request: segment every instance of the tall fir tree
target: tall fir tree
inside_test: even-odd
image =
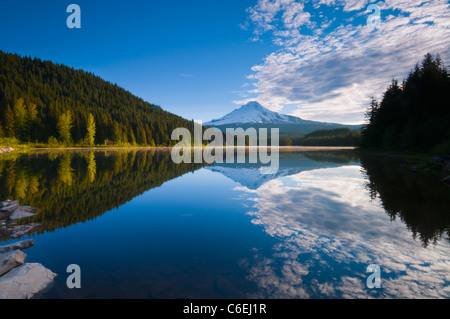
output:
[[[71,134],[71,130],[73,127],[73,121],[72,114],[70,110],[69,110],[59,116],[58,122],[57,124],[58,132],[62,141],[65,143],[71,143],[72,139]]]
[[[91,112],[90,114],[89,112],[87,123],[87,128],[86,141],[87,145],[92,146],[95,144],[96,126],[94,117]]]

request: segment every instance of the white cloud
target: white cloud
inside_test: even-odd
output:
[[[339,1],[327,0],[313,1],[313,7],[305,5],[308,1],[297,2],[290,0],[260,0],[256,5],[248,10],[257,36],[265,32],[271,32],[274,43],[280,48],[266,57],[263,63],[252,68],[253,73],[250,79],[254,80],[255,89],[250,92],[253,96],[245,100],[234,101],[240,104],[256,98],[267,107],[280,112],[285,106],[294,104],[298,108],[290,114],[313,120],[322,120],[353,124],[362,122],[365,109],[371,96],[380,97],[393,77],[402,80],[413,67],[427,53],[440,54],[445,63],[450,61],[450,10],[446,0],[423,1],[409,0],[389,0],[377,2],[381,9],[381,28],[374,29],[367,26],[366,20],[370,13],[365,11],[369,1],[343,0]],[[333,5],[339,9],[337,13],[329,14],[318,21],[313,21],[312,17],[320,7]],[[328,28],[333,20],[337,26],[333,29]]]
[[[249,215],[253,218],[252,223],[262,226],[266,233],[277,239],[277,243],[271,250],[272,254],[257,252],[250,262],[248,278],[259,286],[258,293],[251,298],[369,298],[373,297],[390,298],[448,298],[449,294],[448,283],[450,278],[449,241],[443,238],[437,245],[426,248],[412,239],[412,234],[401,221],[392,221],[385,212],[379,199],[372,201],[365,189],[365,179],[358,164],[333,168],[329,168],[304,171],[298,174],[269,181],[255,190],[249,190],[244,187],[236,188],[237,191],[249,191],[255,204]],[[382,291],[376,295],[365,287],[366,275],[365,270],[368,264],[377,263],[381,268]]]
[[[343,10],[347,12],[353,11],[360,10],[367,7],[368,1],[369,0],[345,0],[347,1],[343,1],[344,5],[344,9]]]

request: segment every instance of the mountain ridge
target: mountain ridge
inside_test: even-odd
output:
[[[245,126],[252,125],[258,127],[276,127],[280,128],[280,131],[286,132],[290,131],[295,132],[309,133],[316,130],[346,127],[353,129],[360,129],[361,125],[347,125],[335,123],[331,123],[305,120],[299,117],[277,113],[266,108],[256,101],[252,101],[232,111],[221,118],[212,120],[203,124],[206,126],[210,126],[218,128]]]

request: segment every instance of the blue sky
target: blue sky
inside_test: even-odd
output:
[[[393,77],[402,78],[427,52],[440,53],[445,63],[450,60],[449,10],[447,1],[397,0],[374,1],[338,0],[259,0],[125,1],[83,0],[57,1],[3,0],[0,4],[0,50],[45,59],[90,71],[169,111],[190,119],[208,120],[220,117],[247,101],[254,100],[273,110],[307,119],[349,123],[362,122],[365,107],[370,97],[381,93]],[[68,29],[66,8],[73,2],[81,7],[81,29]],[[376,3],[380,9],[380,28],[367,27],[367,19],[372,12],[366,11],[369,3]]]

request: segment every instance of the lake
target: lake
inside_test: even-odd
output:
[[[38,214],[20,222],[24,224],[32,222],[42,225],[21,239],[33,238],[36,245],[24,251],[28,256],[26,262],[40,263],[59,275],[45,298],[381,298],[450,298],[450,189],[436,175],[412,171],[398,158],[359,154],[349,151],[293,152],[280,153],[280,169],[272,175],[262,175],[258,164],[174,164],[167,151],[135,150],[120,151],[31,152],[0,157],[0,199],[19,200],[21,205],[38,207]],[[70,289],[66,286],[67,268],[71,264],[78,264],[81,270],[81,289]],[[381,288],[367,288],[368,265],[379,265]],[[17,240],[2,240],[6,244]]]

